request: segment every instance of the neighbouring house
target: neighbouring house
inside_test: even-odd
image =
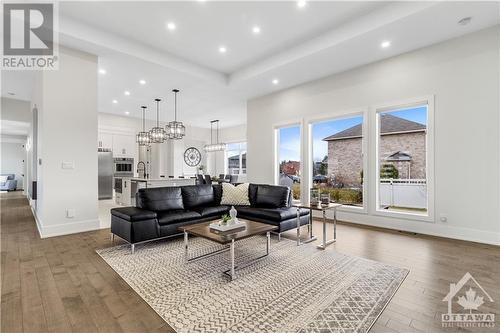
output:
[[[287,175],[300,176],[300,162],[298,161],[282,161],[280,165],[280,172],[285,174]]]
[[[231,174],[238,174],[240,170],[240,155],[235,155],[237,156],[232,156],[227,158],[228,164],[228,173]],[[246,152],[241,155],[241,173],[246,174]]]
[[[380,154],[380,165],[391,164],[397,168],[400,179],[426,179],[426,173],[426,125],[388,114],[380,114],[380,120],[381,136],[379,144]],[[362,123],[323,139],[328,142],[328,175],[335,177],[346,184],[354,186],[361,184],[362,158]]]

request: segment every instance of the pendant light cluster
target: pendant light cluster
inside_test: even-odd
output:
[[[168,123],[165,128],[161,127],[159,121],[159,104],[162,100],[158,98],[154,100],[156,103],[156,126],[152,128],[148,131],[145,130],[145,114],[147,107],[145,106],[141,106],[142,110],[142,131],[136,135],[136,143],[140,146],[149,146],[153,143],[164,143],[168,139],[177,140],[182,139],[185,135],[185,127],[182,122],[177,121],[177,94],[179,91],[178,89],[174,89],[174,99],[175,103],[174,108],[174,120]]]
[[[211,137],[211,143],[207,145],[204,146],[204,150],[208,153],[209,152],[213,152],[222,151],[226,150],[226,143],[219,143],[219,120],[213,120],[209,123],[211,123],[211,133],[210,131]],[[216,141],[214,144],[213,139],[213,128],[214,122],[216,125]]]

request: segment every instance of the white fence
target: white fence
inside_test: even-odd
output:
[[[380,179],[380,186],[379,197],[381,206],[386,206],[410,208],[423,209],[427,209],[427,187],[425,179]]]

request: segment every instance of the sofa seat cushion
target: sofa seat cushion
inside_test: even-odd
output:
[[[238,217],[251,219],[256,218],[260,220],[267,220],[271,222],[279,222],[297,217],[297,209],[293,207],[273,208],[258,208],[241,206],[236,208],[238,212]],[[309,214],[309,210],[305,209],[300,209],[300,216],[304,216]]]
[[[127,221],[139,221],[143,220],[154,219],[157,217],[157,213],[152,211],[147,210],[134,207],[122,207],[116,208],[111,209],[111,215],[118,217]]]
[[[195,220],[201,218],[201,214],[197,212],[193,211],[177,210],[172,211],[161,211],[157,213],[158,225],[162,225],[181,222],[192,220]]]
[[[227,206],[222,205],[224,206],[211,206],[194,208],[193,210],[200,214],[202,217],[217,216],[221,216],[229,213],[230,208],[231,207]]]

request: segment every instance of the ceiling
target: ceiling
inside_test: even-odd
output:
[[[222,127],[246,123],[246,100],[273,92],[479,30],[499,23],[499,2],[308,2],[300,9],[295,2],[216,2],[208,1],[176,2],[112,1],[106,2],[61,2],[59,6],[59,37],[61,44],[99,55],[99,68],[106,70],[106,74],[99,74],[99,112],[139,117],[139,105],[153,106],[154,97],[167,98],[161,109],[163,119],[172,119],[172,88],[180,88],[179,109],[181,119],[190,125],[208,127],[211,119],[220,118]],[[10,90],[23,99],[30,99],[29,74],[11,72],[2,74],[2,96]],[[456,24],[461,18],[472,16],[472,22],[465,26]],[[391,47],[380,48],[381,41],[391,41]],[[177,28],[171,31],[165,26],[173,22]],[[258,35],[251,31],[256,25],[261,29]],[[219,53],[220,46],[226,47],[227,52]],[[143,85],[138,83],[142,78],[147,82]],[[278,84],[271,83],[275,79],[279,80]],[[149,112],[150,119],[155,112]]]

